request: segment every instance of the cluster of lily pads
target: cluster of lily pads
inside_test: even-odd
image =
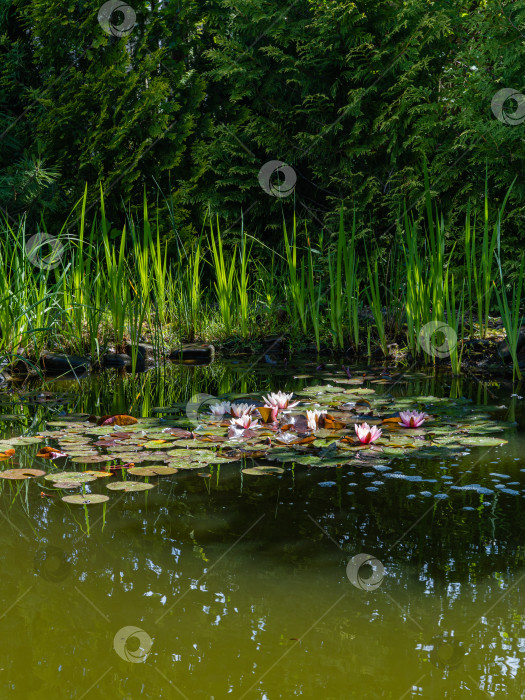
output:
[[[362,386],[365,378],[338,380],[339,386],[325,385],[310,386],[295,394],[273,393],[258,400],[252,397],[201,405],[196,423],[183,417],[179,407],[158,408],[161,417],[139,418],[120,414],[98,417],[78,413],[47,424],[47,430],[36,436],[13,438],[0,444],[0,459],[8,468],[0,472],[0,478],[13,480],[42,477],[42,488],[63,491],[77,490],[81,493],[61,495],[63,501],[85,505],[109,500],[106,494],[86,492],[86,483],[104,483],[107,490],[129,492],[153,489],[150,478],[169,477],[183,470],[197,470],[201,476],[205,467],[243,460],[243,474],[266,475],[283,473],[284,469],[274,463],[305,465],[309,467],[364,467],[410,457],[435,458],[452,457],[473,446],[493,447],[506,443],[497,433],[513,425],[492,419],[492,413],[499,407],[480,407],[463,398],[451,399],[432,397],[397,397]],[[53,467],[49,470],[15,468],[17,446],[40,443],[36,459],[45,460]]]

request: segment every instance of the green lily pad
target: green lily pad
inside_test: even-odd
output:
[[[81,463],[85,464],[98,463],[113,461],[114,457],[110,455],[102,455],[96,454],[98,455],[92,455],[72,457],[72,461],[75,463]]]
[[[160,441],[154,440],[149,441],[142,444],[143,448],[149,450],[165,450],[172,446],[172,441],[168,441],[164,440]]]
[[[180,470],[185,470],[202,469],[205,463],[199,462],[184,462],[175,460],[169,463],[169,465]]]
[[[80,484],[94,481],[98,478],[92,474],[87,474],[83,472],[64,471],[62,472],[53,472],[45,475],[44,479],[48,481],[52,481],[56,483],[76,483]]]
[[[241,471],[246,474],[258,476],[263,475],[272,475],[284,473],[284,469],[279,467],[265,466],[258,466],[256,467],[246,468]]]
[[[508,441],[501,438],[478,436],[471,435],[469,436],[458,436],[457,441],[461,445],[490,447],[503,445],[508,443]]]
[[[111,490],[129,492],[145,491],[154,488],[153,484],[141,482],[133,481],[121,481],[119,482],[113,482],[107,485],[106,487]]]
[[[171,475],[177,473],[177,468],[169,466],[161,465],[151,465],[153,466],[141,467],[135,467],[128,469],[128,473],[137,476],[164,476]]]
[[[151,459],[159,460],[159,456],[157,452],[153,455],[149,455],[144,453],[120,453],[108,455],[113,460],[118,460],[124,463],[131,462],[135,464],[142,463]]]
[[[43,441],[41,437],[33,436],[29,437],[16,437],[10,438],[9,442],[13,445],[16,446],[34,444],[38,444]]]
[[[95,504],[105,502],[109,500],[108,496],[100,494],[74,494],[76,495],[64,496],[62,497],[62,501],[72,504],[85,505]]]

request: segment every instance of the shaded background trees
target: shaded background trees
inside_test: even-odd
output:
[[[102,184],[110,219],[120,225],[126,208],[132,215],[141,205],[143,189],[165,224],[165,235],[187,238],[199,230],[208,207],[232,228],[228,235],[237,236],[241,211],[251,234],[271,243],[284,215],[294,212],[314,230],[334,230],[342,199],[348,218],[356,208],[361,236],[372,236],[376,246],[390,246],[404,201],[416,217],[422,211],[423,159],[428,160],[433,192],[450,223],[450,236],[463,220],[468,200],[481,207],[487,173],[491,200],[499,205],[511,183],[515,180],[507,211],[504,246],[517,246],[523,213],[523,125],[512,126],[494,118],[490,101],[500,88],[524,89],[525,3],[370,0],[364,2],[301,0],[287,7],[276,0],[260,3],[255,0],[151,3],[132,1],[137,22],[129,36],[118,38],[105,34],[97,20],[99,2],[51,3],[40,0],[3,0],[0,16],[0,203],[12,217],[24,213],[36,223],[44,212],[47,223],[59,228],[88,182],[91,202],[96,202]],[[267,196],[256,179],[263,163],[276,158],[290,164],[298,176],[294,194],[282,199]],[[518,106],[509,99],[509,113]]]

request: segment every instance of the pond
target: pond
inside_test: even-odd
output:
[[[525,645],[523,594],[525,583],[524,538],[525,475],[523,426],[525,401],[507,386],[410,372],[387,374],[380,368],[350,368],[350,380],[339,364],[279,366],[216,362],[206,367],[168,366],[135,377],[118,372],[15,386],[0,396],[2,440],[17,451],[0,468],[33,468],[48,472],[104,469],[108,463],[80,463],[87,442],[71,414],[134,415],[149,439],[159,439],[159,425],[188,421],[184,405],[195,394],[256,396],[278,389],[293,391],[304,403],[309,387],[335,386],[350,397],[356,388],[374,390],[355,399],[361,416],[379,397],[386,407],[414,404],[432,416],[424,429],[454,448],[416,453],[417,430],[401,434],[399,457],[392,447],[372,459],[352,452],[344,464],[312,465],[263,457],[199,465],[161,476],[116,475],[82,485],[84,494],[109,494],[109,500],[84,506],[61,500],[69,491],[40,476],[23,480],[0,479],[1,571],[0,617],[2,621],[0,691],[1,698],[185,698],[189,699],[252,698],[444,698],[525,697],[523,669]],[[73,445],[81,456],[48,460],[35,456],[54,429],[63,436],[59,446]],[[149,491],[108,491],[106,484],[119,479],[154,485]],[[474,424],[484,427],[485,439],[468,444]],[[273,466],[274,473],[243,473],[254,465]],[[95,440],[126,427],[95,428]],[[309,444],[281,448],[311,455]],[[219,419],[210,435],[227,434]],[[16,441],[16,436],[36,436],[47,434],[35,441]],[[464,441],[458,447],[452,434],[462,434]],[[466,411],[463,427],[454,423]],[[326,395],[314,390],[312,400]]]

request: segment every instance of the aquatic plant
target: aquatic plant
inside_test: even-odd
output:
[[[266,407],[275,408],[279,410],[291,409],[299,404],[299,401],[291,402],[293,397],[293,393],[288,394],[280,391],[268,394],[268,396],[262,396]]]
[[[382,431],[375,426],[369,426],[366,422],[361,424],[355,424],[355,432],[357,436],[360,443],[365,444],[373,443],[381,437]]]
[[[254,420],[249,414],[245,414],[237,418],[232,418],[230,421],[230,425],[234,427],[240,427],[244,429],[252,429],[258,426],[258,420]]]
[[[314,431],[318,429],[320,419],[326,415],[327,415],[327,411],[319,410],[306,411],[307,424],[309,429]]]
[[[230,405],[230,411],[233,416],[239,418],[245,415],[250,414],[257,408],[255,404],[242,403],[238,404],[232,403]]]
[[[225,401],[220,403],[210,404],[210,410],[212,415],[221,417],[225,414],[230,412],[231,406],[230,402]]]
[[[401,420],[401,425],[412,428],[421,426],[429,416],[425,413],[416,411],[402,411],[398,414]]]

